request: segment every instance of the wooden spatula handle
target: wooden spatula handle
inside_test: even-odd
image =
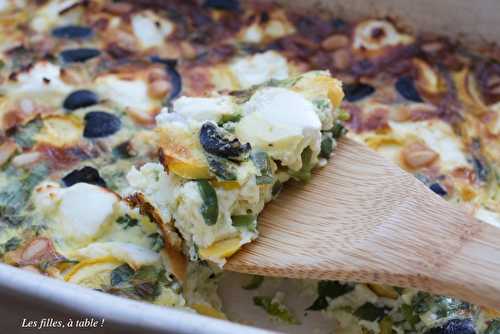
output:
[[[449,295],[482,305],[500,309],[500,229],[474,219],[457,206],[443,200],[414,177],[361,144],[343,138],[331,163],[317,171],[309,184],[289,184],[279,197],[268,205],[259,218],[260,237],[254,242],[246,246],[228,261],[224,269],[270,276],[322,279],[380,283],[404,287],[412,287],[438,294]]]
[[[472,218],[468,229],[461,237],[461,247],[435,266],[433,280],[436,286],[429,289],[437,293],[447,294],[459,297],[465,300],[473,302],[480,305],[488,306],[500,309],[500,228],[491,225],[483,222],[474,221]]]

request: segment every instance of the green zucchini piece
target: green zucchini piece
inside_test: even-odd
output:
[[[298,171],[294,171],[290,172],[290,176],[297,180],[305,182],[309,181],[311,177],[311,171],[313,166],[311,165],[312,155],[312,151],[310,147],[306,147],[302,153],[301,155],[302,165],[301,169]]]
[[[216,155],[206,153],[209,169],[213,173],[220,179],[226,181],[233,181],[237,180],[237,168],[235,163],[230,161],[227,159],[215,156]]]
[[[322,137],[319,156],[326,159],[329,159],[333,150],[335,146],[335,142],[331,133],[327,132],[322,132]]]
[[[203,203],[200,209],[202,215],[206,224],[208,225],[212,225],[216,224],[218,217],[218,202],[217,195],[214,189],[210,183],[206,180],[197,180],[198,187]]]
[[[252,225],[256,218],[254,215],[236,215],[231,217],[232,221],[232,225],[236,227],[246,227]]]
[[[258,151],[253,153],[252,153],[250,157],[255,166],[261,175],[256,175],[256,185],[265,184],[272,184],[273,182],[272,171],[270,159],[267,153],[263,151]]]

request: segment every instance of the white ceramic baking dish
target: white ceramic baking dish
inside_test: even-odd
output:
[[[190,313],[168,308],[163,308],[81,288],[12,267],[0,264],[0,333],[71,333],[79,331],[66,328],[37,330],[21,328],[23,321],[51,318],[58,320],[78,319],[92,317],[99,322],[98,327],[87,332],[100,333],[262,333],[266,331],[225,321],[217,320]],[[282,0],[284,6],[297,6],[304,10],[317,10],[323,8],[332,11],[337,17],[352,18],[371,16],[391,16],[419,31],[434,32],[475,43],[495,42],[500,43],[500,0],[358,0],[288,1]],[[242,285],[237,282],[238,275],[234,275],[228,280],[234,284],[225,284],[222,293],[223,301],[235,312],[245,312],[256,313],[248,299],[243,301],[241,293],[235,290]],[[261,314],[251,314],[252,323],[269,328],[271,324]],[[311,323],[318,324],[313,320],[294,329],[283,329],[299,333],[312,331]]]

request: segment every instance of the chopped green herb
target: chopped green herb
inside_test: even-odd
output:
[[[299,76],[293,77],[281,80],[275,79],[271,79],[259,85],[255,85],[247,89],[243,90],[234,91],[230,92],[231,96],[235,97],[235,102],[238,104],[242,104],[248,101],[253,95],[260,87],[292,87],[303,77]]]
[[[322,137],[319,156],[326,159],[329,159],[334,148],[335,144],[335,142],[331,133],[327,132],[322,132]]]
[[[122,226],[125,230],[131,227],[137,226],[138,224],[138,220],[129,216],[128,214],[123,215],[125,216],[121,216],[116,219],[116,222]]]
[[[166,282],[165,274],[165,270],[151,266],[143,266],[134,272],[134,270],[126,264],[124,264],[114,269],[111,274],[111,288],[109,292],[116,294],[124,295],[128,297],[137,299],[138,298],[152,301],[160,294],[162,283]]]
[[[156,232],[151,234],[147,237],[150,238],[152,241],[152,247],[151,245],[152,250],[156,252],[160,252],[164,247],[164,241],[162,235],[159,233]]]
[[[485,331],[484,334],[500,334],[500,319],[494,319],[489,325]]]
[[[430,303],[432,298],[433,297],[428,294],[423,292],[418,292],[413,298],[411,304],[412,309],[418,314],[421,314],[427,312],[430,308]]]
[[[256,217],[253,215],[236,215],[231,217],[232,221],[232,225],[236,227],[247,227],[252,225],[255,221]]]
[[[420,321],[420,317],[416,314],[415,313],[411,306],[407,304],[402,304],[401,307],[401,311],[405,319],[412,328],[415,328],[415,325]]]
[[[130,278],[134,275],[134,270],[127,264],[123,264],[114,269],[111,273],[111,286],[114,287],[122,284],[128,282]]]
[[[135,293],[141,297],[150,300],[152,300],[160,294],[161,283],[165,280],[165,269],[160,269],[154,266],[143,266],[137,270],[130,280],[135,289]]]
[[[371,321],[376,321],[382,319],[385,315],[385,310],[383,307],[379,307],[369,302],[367,302],[357,309],[354,313],[356,316],[364,320]]]
[[[251,159],[255,166],[258,170],[260,174],[256,176],[256,185],[265,184],[272,184],[273,181],[271,165],[270,159],[267,153],[263,151],[258,151],[251,154]]]
[[[227,114],[223,115],[218,123],[219,126],[221,126],[226,123],[231,122],[237,122],[241,120],[242,116],[242,115],[238,113],[233,113],[235,114]]]
[[[42,121],[38,118],[21,127],[17,128],[13,136],[17,144],[22,148],[30,148],[36,143],[34,138],[37,133],[41,130],[42,126]]]
[[[471,305],[469,304],[450,297],[438,296],[433,296],[433,302],[432,309],[436,315],[440,318],[446,318],[460,314],[470,309]]]
[[[294,179],[305,182],[309,181],[311,177],[311,171],[312,167],[313,167],[311,163],[312,157],[312,151],[310,147],[306,147],[302,153],[301,156],[302,162],[302,166],[300,170],[298,171],[291,171],[290,174]]]
[[[17,249],[20,245],[22,240],[20,238],[16,237],[11,237],[4,245],[5,252],[6,251],[12,251]]]
[[[40,183],[46,176],[48,172],[48,168],[43,164],[38,164],[29,171],[28,171],[10,166],[6,171],[8,178],[8,182],[0,191],[0,215],[4,221],[11,223],[9,224],[17,225],[23,222],[26,218],[23,211],[28,201],[34,187]]]
[[[339,122],[337,122],[333,127],[331,130],[332,135],[334,139],[337,139],[341,137],[347,133],[347,129]]]
[[[347,284],[343,284],[337,281],[320,281],[318,284],[318,298],[314,302],[307,310],[322,310],[328,307],[328,301],[327,297],[331,299],[335,299],[336,298],[352,291],[355,288]]]
[[[328,99],[321,99],[317,100],[314,100],[313,103],[316,108],[320,110],[325,110],[330,108],[331,106],[331,105]]]
[[[255,305],[260,307],[264,309],[269,315],[289,324],[298,324],[300,323],[294,315],[281,303],[273,301],[273,297],[261,296],[257,296],[253,298],[253,300]]]
[[[155,282],[159,280],[160,275],[164,273],[164,270],[151,265],[146,265],[148,266],[143,266],[138,269],[135,273],[132,279],[133,283],[136,284],[148,282]]]
[[[20,245],[22,241],[20,238],[16,237],[12,237],[3,244],[0,247],[0,251],[3,253],[16,250]]]
[[[217,195],[214,189],[210,183],[206,180],[198,180],[197,182],[199,191],[202,199],[203,203],[200,209],[202,215],[206,224],[208,225],[212,225],[216,224],[218,217],[218,202]]]
[[[242,286],[243,289],[248,290],[254,290],[260,287],[262,284],[264,280],[264,277],[262,276],[256,275],[252,275],[250,282],[245,285]]]

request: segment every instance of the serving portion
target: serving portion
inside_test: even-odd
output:
[[[246,314],[234,314],[231,305],[222,305],[216,290],[222,277],[229,275],[219,270],[226,258],[257,236],[259,212],[289,178],[307,182],[312,168],[326,163],[339,137],[349,128],[349,135],[394,160],[446,199],[466,205],[479,219],[499,225],[498,171],[500,151],[499,69],[493,49],[486,49],[482,55],[439,37],[406,33],[391,21],[374,19],[351,23],[327,15],[296,13],[270,4],[229,1],[207,1],[202,4],[186,1],[153,2],[50,1],[42,3],[0,0],[0,127],[2,131],[0,150],[0,240],[3,262],[84,286],[161,305],[179,307],[216,317],[243,321]],[[307,313],[322,311],[335,331],[349,333],[433,332],[496,333],[500,327],[497,312],[448,298],[396,287],[342,282],[292,281],[308,305]],[[245,288],[253,292],[253,303],[282,323],[297,324],[304,309],[289,309],[280,281],[269,292],[268,279],[255,276]],[[344,82],[345,100],[339,83],[330,73]]]

